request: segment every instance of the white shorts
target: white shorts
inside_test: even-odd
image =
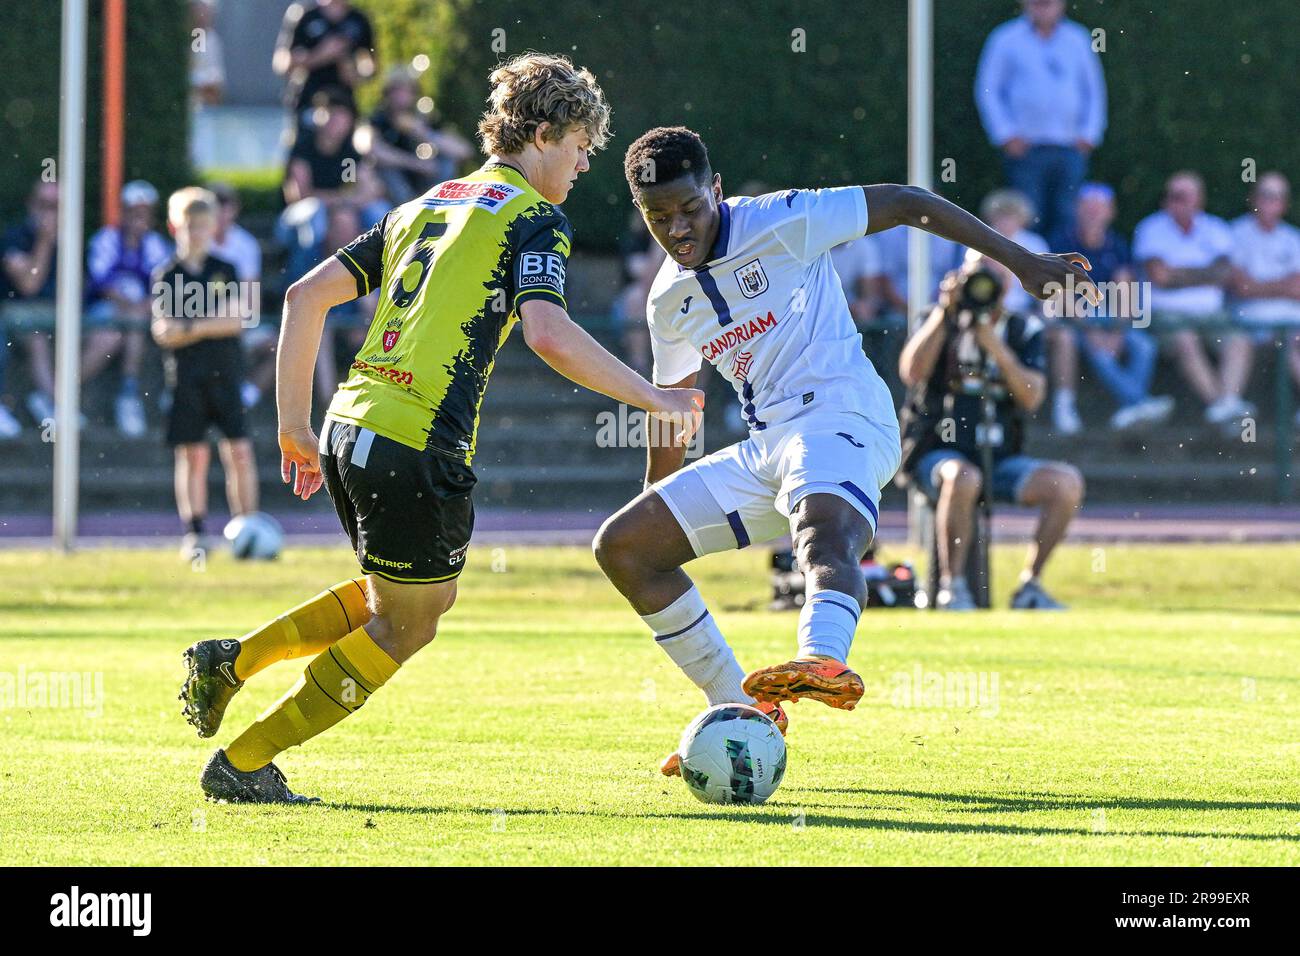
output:
[[[874,422],[857,413],[818,411],[753,433],[744,440],[699,460],[652,486],[671,510],[699,556],[772,540],[790,532],[789,518],[800,501],[809,494],[833,494],[847,501],[877,529],[880,489],[893,478],[902,457],[897,421]]]

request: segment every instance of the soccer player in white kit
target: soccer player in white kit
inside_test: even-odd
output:
[[[624,172],[647,227],[668,255],[652,286],[647,309],[654,359],[653,381],[665,387],[691,388],[705,359],[734,385],[750,437],[683,468],[690,424],[671,443],[650,442],[645,491],[604,523],[593,544],[599,565],[654,633],[657,642],[713,704],[738,702],[758,705],[784,732],[787,721],[780,702],[808,697],[850,711],[864,693],[862,679],[845,664],[866,595],[859,562],[877,530],[880,489],[898,469],[901,451],[897,417],[887,388],[866,357],[828,251],[835,245],[894,226],[909,224],[971,247],[1003,263],[1040,299],[1072,273],[1076,289],[1095,297],[1080,254],[1036,255],[996,233],[968,213],[923,189],[895,185],[787,190],[762,196],[723,198],[720,176],[713,174],[703,141],[688,128],[653,128],[630,146]],[[798,624],[798,654],[793,660],[745,675],[682,565],[707,554],[771,540],[789,533],[808,588]],[[676,753],[661,768],[666,775],[680,772]]]

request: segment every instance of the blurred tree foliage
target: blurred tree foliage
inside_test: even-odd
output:
[[[188,152],[188,72],[190,41],[187,5],[176,0],[131,0],[127,5],[125,179],[146,178],[164,194],[187,183],[191,175]],[[5,92],[0,98],[0,150],[4,150],[3,175],[0,179],[0,212],[6,222],[22,217],[25,196],[49,159],[58,157],[60,91],[61,3],[50,0],[7,0],[0,15],[0,61],[6,65]],[[87,37],[85,226],[88,233],[99,226],[102,129],[103,3],[90,2]]]

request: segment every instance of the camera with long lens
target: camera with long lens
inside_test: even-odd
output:
[[[1003,295],[1003,282],[999,275],[987,268],[978,268],[965,277],[960,286],[956,304],[956,322],[959,329],[966,330],[976,325],[987,325],[991,323]]]

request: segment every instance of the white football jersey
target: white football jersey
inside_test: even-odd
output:
[[[897,422],[889,391],[866,356],[828,250],[865,234],[869,217],[862,188],[855,186],[815,190],[797,189],[755,197],[731,197],[720,205],[721,221],[717,239],[704,266],[689,270],[667,257],[652,286],[646,310],[654,357],[654,382],[671,385],[698,371],[706,358],[734,385],[750,430],[760,430],[818,409],[856,412],[873,421]]]

